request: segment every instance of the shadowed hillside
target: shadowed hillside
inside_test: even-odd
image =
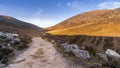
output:
[[[0,15],[0,31],[9,32],[22,34],[31,35],[31,36],[34,35],[32,36],[36,35],[39,36],[37,35],[42,35],[44,31],[43,29],[39,27],[32,24],[21,21],[16,19],[12,17]]]

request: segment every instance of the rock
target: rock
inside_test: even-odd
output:
[[[0,32],[0,37],[6,37],[6,34],[4,32]]]
[[[73,44],[63,43],[65,44],[61,44],[61,45],[64,49],[64,51],[68,53],[72,52],[76,57],[86,59],[90,58],[89,52],[85,50],[80,50],[78,46],[79,45]]]
[[[65,47],[69,44],[67,43],[64,43],[62,44],[59,45],[63,48],[67,48]]]
[[[89,52],[85,50],[73,49],[72,48],[72,53],[75,54],[76,57],[85,59],[89,59],[90,57]]]
[[[98,53],[97,54],[98,56],[104,60],[108,61],[107,56],[106,54]]]
[[[0,36],[3,36],[3,32],[0,32]]]
[[[104,53],[107,55],[108,60],[112,67],[113,66],[116,68],[120,68],[120,55],[115,51],[110,49],[106,49],[108,50]]]
[[[107,50],[105,53],[106,55],[117,58],[120,58],[120,55],[116,52],[114,50],[108,49]]]
[[[0,68],[2,68],[6,66],[5,64],[0,64]]]
[[[51,40],[51,43],[55,43],[55,41],[53,40]]]
[[[19,38],[15,38],[14,41],[20,42],[20,39]]]
[[[3,49],[7,48],[7,46],[2,46],[1,49]]]
[[[15,37],[18,37],[20,35],[18,34],[11,34]]]
[[[74,44],[70,44],[65,46],[64,45],[65,52],[71,52],[73,48],[74,49],[79,49],[78,45]]]
[[[14,61],[13,62],[13,63],[17,63],[27,60],[23,58],[18,58]]]
[[[6,33],[6,36],[8,40],[12,40],[13,39],[13,35],[10,33]]]

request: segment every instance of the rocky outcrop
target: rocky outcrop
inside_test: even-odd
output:
[[[72,49],[72,53],[75,54],[76,57],[80,58],[87,59],[91,58],[88,51],[84,50],[76,49]]]
[[[105,53],[106,54],[111,57],[114,57],[118,59],[120,58],[120,56],[116,51],[109,49],[107,49]]]
[[[111,62],[112,61],[119,62],[120,64],[120,56],[116,51],[109,49],[107,49],[105,53],[107,56],[109,61]]]
[[[14,33],[14,36],[12,33],[8,33],[0,32],[0,63],[3,63],[0,65],[5,64],[6,64],[10,57],[12,57],[14,55],[14,51],[18,50],[17,49],[17,46],[21,41],[20,37],[16,34],[16,37]]]
[[[120,68],[120,56],[116,51],[109,49],[107,49],[105,53],[107,56],[110,66],[112,66],[116,68]]]
[[[76,57],[86,59],[90,58],[89,52],[85,50],[80,50],[78,46],[79,45],[73,44],[69,44],[65,43],[60,45],[64,48],[64,51],[68,53],[72,52]]]

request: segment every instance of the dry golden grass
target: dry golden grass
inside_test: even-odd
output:
[[[76,26],[75,28],[73,27],[64,29],[58,30],[49,31],[48,33],[55,35],[84,35],[97,36],[120,36],[120,24],[118,23],[112,23],[110,24],[95,24],[89,25],[82,27]]]
[[[47,32],[48,33],[55,35],[83,35],[98,36],[120,36],[120,14],[119,16],[120,12],[120,8],[113,10],[96,11],[87,12],[82,14],[80,14],[69,19],[59,24],[52,27],[50,28],[53,29]],[[73,22],[75,23],[70,23]]]

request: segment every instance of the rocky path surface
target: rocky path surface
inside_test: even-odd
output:
[[[18,56],[13,63],[6,67],[7,68],[74,68],[70,66],[67,62],[61,55],[59,52],[57,52],[52,43],[49,42],[40,38],[33,38],[32,41],[31,45],[26,51],[19,55]]]

